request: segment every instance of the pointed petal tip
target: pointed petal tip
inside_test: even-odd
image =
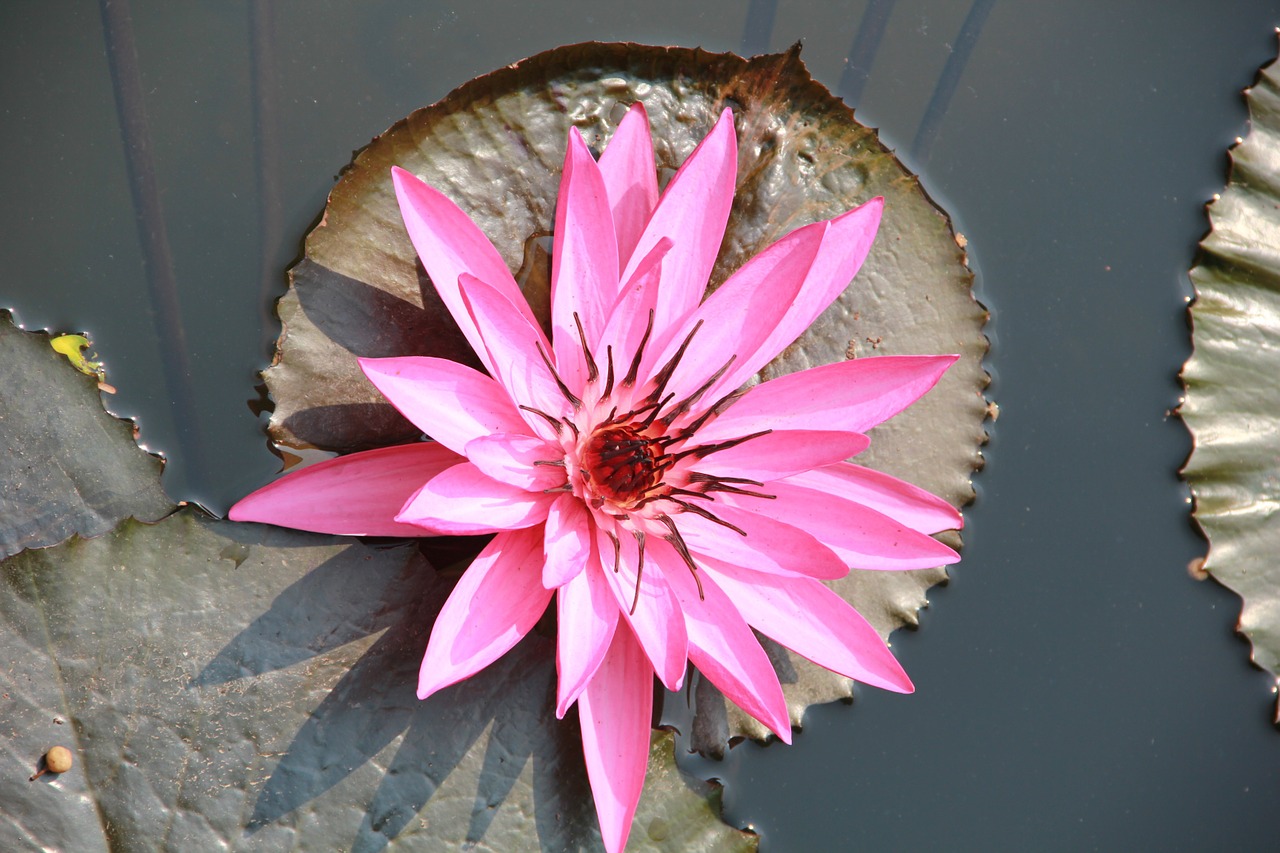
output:
[[[226,517],[228,520],[240,522],[250,522],[255,521],[245,505],[247,498],[237,502],[229,509]]]
[[[876,196],[857,208],[864,213],[862,214],[874,220],[874,230],[877,232],[883,217],[885,205],[885,199],[881,196]]]
[[[723,134],[728,137],[727,144],[732,147],[736,162],[737,147],[735,117],[733,111],[730,107],[725,107],[722,112],[709,136],[717,134]]]
[[[873,685],[889,691],[905,695],[909,695],[915,692],[915,686],[905,671],[899,666],[895,673],[887,674],[888,679],[885,684]]]
[[[877,681],[867,681],[860,677],[854,680],[891,692],[907,695],[914,693],[916,688],[905,669],[893,654],[888,642],[884,642],[883,648],[884,654],[875,671]]]
[[[406,189],[415,185],[423,185],[423,182],[417,176],[397,165],[391,166],[391,175],[394,189],[399,198]]]
[[[937,543],[943,547],[946,551],[941,554],[940,566],[952,565],[959,562],[961,558],[960,554],[949,546],[947,546],[942,542]],[[964,522],[961,519],[961,524]]]

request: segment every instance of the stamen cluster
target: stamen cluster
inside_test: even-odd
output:
[[[643,399],[623,413],[617,410],[629,399],[652,332],[654,315],[650,310],[647,327],[624,378],[616,386],[612,349],[607,349],[605,382],[599,388],[600,372],[587,343],[580,316],[573,314],[587,369],[587,387],[582,397],[571,392],[541,347],[537,348],[574,416],[562,419],[533,407],[522,407],[554,426],[566,449],[566,460],[541,460],[540,465],[564,465],[569,473],[567,482],[544,492],[573,492],[594,511],[606,514],[635,539],[638,556],[637,575],[630,613],[634,614],[639,598],[646,538],[655,533],[672,545],[695,579],[700,598],[705,597],[697,567],[673,517],[683,512],[694,513],[746,537],[746,531],[721,519],[703,505],[692,501],[715,501],[711,492],[720,491],[773,500],[773,495],[741,488],[745,486],[763,487],[765,483],[745,478],[723,477],[699,472],[679,463],[687,459],[696,460],[770,433],[771,429],[709,444],[697,444],[697,430],[741,395],[736,391],[723,397],[694,420],[675,426],[732,365],[734,355],[694,392],[676,403],[666,387],[702,323],[697,323],[668,362],[657,373]],[[619,572],[621,544],[615,531],[605,528],[614,546],[612,569]]]

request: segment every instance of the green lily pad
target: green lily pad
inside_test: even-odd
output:
[[[103,409],[96,377],[85,374],[52,347],[49,335],[18,330],[6,312],[0,312],[0,484],[0,559],[29,548],[53,546],[75,534],[92,537],[103,534],[128,516],[152,522],[174,511],[160,484],[161,461],[137,447],[132,438],[133,424],[113,418]]]
[[[402,119],[358,154],[331,192],[324,217],[307,238],[304,259],[291,272],[291,286],[277,308],[284,327],[275,363],[264,375],[276,406],[269,433],[281,445],[343,452],[413,440],[418,431],[388,405],[358,369],[357,356],[436,355],[475,364],[474,356],[433,292],[401,223],[389,175],[392,164],[402,166],[448,194],[490,237],[522,285],[536,313],[548,313],[546,236],[550,233],[567,131],[573,125],[600,151],[630,104],[642,99],[650,119],[661,178],[669,177],[728,106],[735,111],[740,151],[737,196],[712,283],[721,282],[749,257],[801,225],[833,216],[879,194],[887,201],[878,243],[853,285],[796,344],[763,372],[770,376],[859,355],[958,352],[962,358],[924,401],[874,433],[868,463],[927,488],[960,506],[972,499],[971,475],[982,463],[987,376],[983,370],[985,310],[971,296],[972,275],[947,218],[873,131],[855,122],[851,110],[810,77],[796,50],[752,59],[697,50],[618,44],[585,44],[552,50],[465,84],[440,102]],[[860,572],[835,586],[884,634],[915,621],[927,589],[947,576],[939,569],[902,573]],[[806,706],[851,695],[851,682],[776,649],[794,723]],[[765,737],[766,729],[746,715],[708,700],[699,731]],[[718,753],[725,738],[697,738],[698,749]]]
[[[127,521],[105,537],[20,553],[4,562],[0,610],[0,728],[7,744],[0,758],[0,849],[123,850],[446,850],[476,843],[487,849],[596,850],[600,843],[576,725],[554,719],[554,642],[536,632],[483,673],[422,703],[415,698],[416,672],[431,624],[450,588],[450,571],[437,572],[418,542],[366,542],[214,520],[187,508],[152,526]],[[656,737],[632,850],[751,850],[757,840],[718,821],[718,792],[676,771],[670,735]],[[55,743],[70,747],[76,762],[69,772],[28,782],[41,755]]]
[[[1182,472],[1193,492],[1195,517],[1210,543],[1202,570],[1244,598],[1239,628],[1252,641],[1254,661],[1280,682],[1280,528],[1275,511],[1280,497],[1280,73],[1274,62],[1262,70],[1255,85],[1246,92],[1252,126],[1249,136],[1230,152],[1232,165],[1229,185],[1208,207],[1212,229],[1202,243],[1200,260],[1190,274],[1197,294],[1191,309],[1194,353],[1181,372],[1187,393],[1179,411],[1194,436],[1194,449]]]

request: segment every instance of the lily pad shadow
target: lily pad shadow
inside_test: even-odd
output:
[[[535,633],[481,673],[422,702],[416,698],[417,673],[426,641],[452,584],[418,551],[402,561],[365,561],[353,547],[339,553],[279,593],[271,607],[222,649],[192,682],[192,687],[208,687],[293,666],[384,630],[304,722],[259,793],[244,833],[249,837],[315,799],[376,758],[395,738],[403,736],[349,848],[366,853],[383,849],[409,827],[442,787],[451,786],[451,797],[441,808],[457,809],[455,785],[474,786],[469,824],[464,814],[438,824],[467,827],[466,843],[481,842],[532,760],[532,797],[539,842],[546,851],[599,843],[589,794],[575,727],[554,720],[554,643]],[[428,838],[442,848],[460,840]],[[465,782],[449,778],[462,767]],[[417,542],[388,547],[415,549]]]

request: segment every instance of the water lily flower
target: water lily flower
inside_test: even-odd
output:
[[[919,488],[845,460],[868,447],[867,430],[907,407],[933,386],[956,356],[892,356],[852,359],[740,388],[803,332],[851,281],[870,249],[883,209],[879,197],[828,221],[801,226],[748,262],[708,296],[705,292],[732,206],[738,155],[732,113],[726,110],[660,195],[647,117],[639,103],[628,112],[597,163],[577,129],[570,129],[555,218],[549,339],[497,251],[476,225],[443,194],[399,168],[392,177],[406,229],[438,293],[489,373],[427,356],[360,359],[367,378],[431,440],[343,456],[288,475],[235,504],[229,517],[336,534],[379,535],[495,534],[455,587],[436,621],[421,668],[418,695],[424,698],[479,671],[517,644],[555,599],[557,618],[557,717],[578,703],[586,765],[607,850],[624,848],[648,766],[654,675],[670,690],[680,689],[689,661],[737,704],[789,743],[792,729],[780,682],[753,629],[827,669],[891,691],[911,692],[912,683],[870,624],[822,582],[859,570],[903,570],[953,563],[957,553],[928,535],[962,525],[955,508]]]

